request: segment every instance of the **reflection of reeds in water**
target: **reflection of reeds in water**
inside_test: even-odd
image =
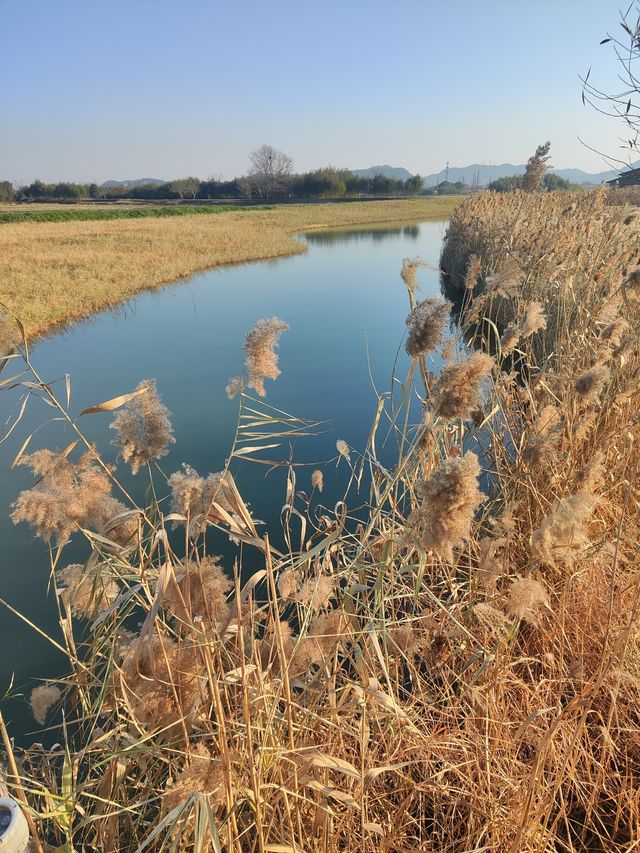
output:
[[[153,502],[136,508],[113,470],[79,433],[62,455],[40,450],[22,458],[40,480],[15,503],[14,520],[29,521],[50,548],[70,677],[35,690],[31,701],[38,722],[75,721],[64,748],[26,750],[21,757],[22,780],[46,843],[107,850],[150,848],[245,850],[630,850],[637,836],[639,680],[637,543],[638,509],[637,456],[628,450],[638,442],[638,319],[624,308],[624,287],[638,248],[621,211],[594,193],[581,196],[472,196],[453,218],[444,251],[457,269],[472,324],[510,338],[494,352],[444,353],[445,303],[432,301],[416,315],[411,367],[390,396],[381,397],[369,441],[360,453],[340,438],[336,443],[338,470],[350,482],[341,502],[322,504],[323,467],[312,467],[305,479],[287,453],[291,438],[311,432],[309,425],[248,394],[278,374],[275,346],[283,321],[262,321],[249,339],[244,375],[235,385],[239,404],[238,433],[223,471],[202,476],[187,465],[162,481],[157,464],[172,435],[166,412],[142,392],[92,407],[93,417],[117,408],[115,425],[129,462],[153,475]],[[283,507],[284,545],[260,534],[229,469],[243,459],[287,468],[287,494],[272,496]],[[207,551],[217,530],[239,543],[236,565],[224,565]],[[65,540],[84,537],[88,561],[62,567]],[[29,362],[32,386],[66,419],[66,408]],[[397,441],[398,459],[384,468],[375,450],[384,435]],[[75,808],[63,820],[53,808],[64,778]],[[84,648],[77,648],[71,615],[92,620]],[[438,348],[446,363],[438,378],[428,373],[426,359]],[[414,391],[424,400],[424,416],[414,424],[410,407]],[[478,488],[482,471],[492,471],[492,490]],[[413,298],[418,266],[403,275]],[[505,244],[515,259],[503,266]],[[368,514],[351,515],[365,501]]]

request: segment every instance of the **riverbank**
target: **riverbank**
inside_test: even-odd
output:
[[[304,252],[306,248],[292,236],[305,229],[447,218],[460,201],[460,197],[431,197],[392,201],[313,205],[289,205],[267,210],[230,211],[213,216],[183,216],[167,219],[5,224],[0,229],[0,299],[21,318],[30,336],[38,336],[70,321],[86,317],[99,310],[117,305],[138,292],[164,285],[209,268],[230,264],[269,259]]]

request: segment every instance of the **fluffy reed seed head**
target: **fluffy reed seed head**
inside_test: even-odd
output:
[[[322,493],[324,484],[323,477],[323,471],[317,469],[312,472],[311,481],[312,487]]]
[[[144,391],[127,402],[115,417],[109,427],[118,433],[113,443],[120,448],[120,455],[123,461],[131,465],[132,473],[136,474],[146,464],[167,454],[169,445],[175,443],[168,410],[162,402],[156,388],[155,380],[149,379],[140,382],[135,391]]]
[[[231,617],[231,610],[226,597],[232,587],[232,583],[219,564],[219,557],[204,557],[199,563],[189,561],[184,565],[175,567],[164,594],[163,604],[179,622],[188,628],[196,626],[200,630],[213,631],[219,634],[224,630]]]
[[[111,578],[103,565],[97,564],[89,568],[79,564],[71,564],[57,572],[57,579],[63,585],[60,591],[62,598],[70,612],[76,617],[93,618],[99,613],[108,609],[116,600],[121,592],[117,583]]]
[[[435,415],[450,420],[456,418],[469,419],[474,409],[478,407],[480,400],[482,382],[489,376],[495,360],[489,355],[481,352],[476,352],[459,362],[445,365],[442,369],[434,390],[435,408]]]
[[[419,484],[416,491],[421,502],[419,507],[412,513],[410,524],[417,528],[426,549],[432,550],[443,558],[449,560],[453,560],[453,549],[469,537],[475,511],[484,498],[478,487],[480,468],[477,456],[471,452],[467,452],[462,457],[446,459],[429,479]]]
[[[231,378],[230,378],[225,390],[228,398],[231,399],[235,398],[237,394],[241,392],[244,386],[244,382],[242,376],[236,376]]]
[[[50,709],[61,697],[61,691],[56,685],[50,684],[46,684],[35,687],[32,691],[30,697],[30,707],[35,720],[40,725],[45,725],[47,713]]]
[[[541,303],[535,300],[531,300],[527,305],[525,318],[520,328],[520,334],[523,339],[529,337],[538,331],[546,328],[547,322],[545,314]]]
[[[303,675],[308,673],[311,666],[323,666],[329,656],[333,654],[341,643],[345,642],[349,635],[349,620],[342,608],[318,615],[311,624],[308,635],[299,639],[295,645],[295,651],[291,658],[289,670],[291,675]]]
[[[620,347],[627,333],[629,332],[630,326],[626,319],[622,317],[616,317],[602,329],[601,336],[604,341],[606,341],[609,347],[614,350]]]
[[[531,534],[531,553],[536,561],[553,566],[565,564],[571,565],[576,557],[590,544],[586,530],[586,524],[596,502],[595,496],[584,492],[580,492],[556,502],[551,511],[544,519],[539,528]]]
[[[501,351],[503,356],[507,356],[511,354],[518,344],[520,337],[520,332],[518,326],[512,321],[506,327],[501,337]]]
[[[295,599],[300,589],[300,581],[297,570],[294,568],[290,568],[283,571],[278,580],[278,590],[282,599],[287,600]]]
[[[404,258],[402,264],[401,277],[410,293],[413,293],[420,288],[417,278],[417,273],[419,269],[426,266],[426,262],[419,258],[409,259],[411,258]]]
[[[405,346],[407,353],[414,358],[424,355],[434,350],[442,341],[449,317],[450,303],[437,298],[430,297],[418,303],[406,319],[408,330]]]
[[[538,627],[541,620],[541,609],[548,606],[549,600],[546,588],[540,581],[530,577],[517,576],[510,585],[507,606],[508,615]]]
[[[611,375],[610,370],[606,365],[598,364],[583,373],[575,380],[574,387],[576,393],[585,405],[589,405],[599,400],[601,394]]]
[[[169,637],[152,634],[141,641],[137,639],[129,645],[124,658],[120,675],[120,686],[133,717],[142,728],[148,730],[163,729],[166,737],[176,732],[183,724],[188,729],[192,726],[196,702],[200,696],[201,662],[196,650],[187,642],[177,643]]]
[[[336,442],[336,448],[340,456],[345,458],[350,463],[350,450],[349,446],[345,440],[339,438]]]
[[[226,804],[225,789],[225,778],[223,766],[221,760],[214,757],[207,747],[199,743],[190,749],[189,761],[178,776],[174,783],[166,788],[162,799],[164,812],[168,813],[181,804],[193,794],[201,794],[207,797],[214,809]]]
[[[193,532],[199,534],[207,523],[208,514],[211,510],[214,502],[231,515],[234,511],[234,505],[232,493],[225,479],[231,475],[219,472],[202,477],[189,465],[183,464],[181,471],[174,472],[167,480],[171,490],[171,512],[185,516],[193,526]]]
[[[313,612],[316,612],[327,606],[334,595],[335,584],[332,577],[325,575],[320,575],[306,580],[293,596],[296,601],[302,605],[310,607]]]
[[[275,351],[278,345],[280,335],[290,327],[286,322],[276,317],[261,319],[256,324],[246,335],[244,346],[245,350],[245,367],[247,374],[247,384],[261,396],[265,396],[264,381],[267,378],[274,380],[281,374],[278,365],[278,357]]]
[[[486,293],[496,296],[507,297],[513,297],[517,294],[517,290],[522,280],[522,271],[517,263],[513,259],[509,259],[494,275],[487,279]]]
[[[576,490],[583,493],[592,494],[598,491],[604,482],[606,474],[605,455],[602,451],[596,451],[590,460],[587,461],[578,471],[576,475]]]
[[[464,282],[465,289],[471,291],[475,289],[482,274],[482,262],[480,257],[473,253],[469,258],[465,275]]]
[[[13,505],[12,520],[16,523],[26,520],[45,542],[56,538],[59,544],[66,542],[73,532],[81,527],[96,530],[122,546],[130,543],[137,529],[137,520],[134,516],[118,520],[117,516],[125,512],[126,508],[111,495],[111,484],[106,473],[86,454],[76,463],[48,450],[41,450],[22,457],[20,464],[27,466],[40,479],[31,489],[23,491]]]

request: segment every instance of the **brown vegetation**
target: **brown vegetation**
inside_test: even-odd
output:
[[[471,387],[484,377],[484,392],[467,422],[468,403],[439,414],[448,383],[433,387],[418,349],[399,398],[379,400],[400,448],[394,468],[382,467],[376,455],[376,427],[361,454],[339,439],[338,461],[353,484],[369,482],[367,518],[350,519],[349,507],[362,505],[363,493],[348,492],[334,509],[295,487],[297,469],[290,466],[283,518],[293,520],[282,552],[260,535],[227,470],[220,475],[226,491],[203,510],[206,479],[189,470],[170,479],[174,504],[137,508],[138,531],[125,547],[91,535],[100,522],[87,505],[65,514],[56,498],[61,488],[81,501],[92,467],[85,461],[54,464],[53,457],[29,462],[45,479],[18,500],[16,513],[51,543],[54,564],[62,558],[56,544],[75,530],[88,544],[87,578],[105,593],[89,600],[99,613],[82,656],[76,650],[64,593],[59,603],[72,673],[64,685],[66,711],[79,725],[68,747],[21,753],[21,778],[42,835],[51,845],[108,850],[167,848],[235,851],[497,851],[501,853],[631,851],[640,836],[640,580],[638,562],[639,318],[626,308],[623,283],[638,264],[638,231],[598,193],[581,195],[477,195],[465,202],[452,219],[443,257],[451,280],[459,285],[477,346],[496,345],[494,356],[483,355]],[[246,449],[291,433],[301,422],[248,395],[241,385],[238,435],[229,460],[251,458]],[[216,525],[259,556],[251,577],[206,555],[204,525]],[[425,416],[412,426],[408,407],[414,374],[422,380]],[[499,348],[499,333],[511,323],[523,332],[508,358]],[[172,549],[164,525],[169,519],[184,529],[183,550]],[[34,370],[33,384],[65,416],[65,409]],[[444,365],[445,379],[479,357],[466,355]],[[39,491],[52,491],[53,523],[45,523]],[[59,795],[66,767],[73,767],[72,794]],[[511,263],[510,272],[488,296],[484,286]]]

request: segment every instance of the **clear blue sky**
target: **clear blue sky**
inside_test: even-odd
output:
[[[620,127],[581,104],[579,76],[593,64],[592,79],[607,82],[616,74],[613,56],[599,40],[619,26],[617,0],[395,0],[270,0],[0,0],[0,180],[98,180],[142,177],[233,176],[247,171],[247,152],[266,142],[285,150],[299,171],[330,164],[355,168],[386,163],[425,173],[440,171],[445,164],[524,162],[539,142],[551,139],[554,166],[600,171],[608,166],[578,141],[578,135],[596,149],[618,153]]]

